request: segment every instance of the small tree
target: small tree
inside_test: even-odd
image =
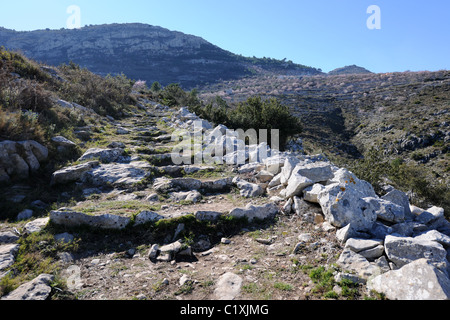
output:
[[[162,87],[160,83],[156,81],[152,83],[150,90],[155,93],[157,93],[161,91],[162,89]]]
[[[302,132],[302,125],[299,118],[292,115],[288,107],[280,103],[277,99],[273,98],[266,100],[262,100],[261,96],[247,98],[247,101],[240,103],[235,110],[230,112],[230,122],[234,128],[240,128],[245,130],[252,129],[258,130],[261,129],[267,129],[269,132],[268,140],[271,141],[270,130],[275,129],[279,129],[280,139],[280,148],[283,149],[289,137],[293,136]]]

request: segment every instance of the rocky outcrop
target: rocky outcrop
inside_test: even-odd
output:
[[[54,276],[47,274],[42,274],[33,280],[22,285],[7,295],[1,298],[1,300],[15,300],[19,301],[32,300],[46,300],[49,296],[52,290],[50,285],[54,280]]]
[[[35,141],[29,140],[31,141],[23,141],[19,142],[11,141],[0,141],[0,182],[8,182],[13,178],[26,179],[40,168],[42,163],[48,159],[48,149],[44,146]]]

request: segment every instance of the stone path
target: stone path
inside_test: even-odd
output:
[[[450,298],[449,271],[450,223],[446,220],[442,208],[433,207],[425,210],[410,206],[406,194],[392,188],[386,196],[379,197],[369,183],[361,180],[344,168],[338,168],[321,156],[311,156],[294,152],[274,153],[265,145],[255,145],[243,150],[242,156],[259,160],[239,166],[206,164],[173,166],[171,153],[175,144],[171,140],[171,132],[184,129],[193,134],[198,127],[194,120],[200,120],[200,131],[223,132],[224,126],[216,127],[190,113],[187,109],[173,110],[153,104],[141,115],[120,122],[109,120],[118,129],[106,147],[89,149],[81,156],[79,164],[58,170],[53,176],[52,183],[54,187],[68,183],[77,187],[85,197],[73,206],[51,211],[49,217],[28,222],[24,227],[24,234],[39,232],[49,221],[55,226],[69,231],[75,227],[90,226],[90,233],[76,231],[87,250],[78,256],[61,260],[65,269],[76,270],[76,283],[70,288],[84,299],[110,299],[137,296],[144,298],[166,298],[231,299],[245,297],[299,299],[309,298],[316,289],[306,273],[297,274],[301,267],[305,270],[318,261],[329,266],[336,262],[340,269],[334,271],[336,279],[348,278],[360,284],[360,290],[374,289],[392,299],[407,299]],[[178,222],[157,243],[151,231],[156,222],[165,221],[169,226],[174,218],[193,217],[197,224],[214,225],[221,219],[246,218],[250,223],[245,232],[232,234],[230,241],[219,229],[213,234],[194,234],[187,220]],[[12,266],[17,248],[15,235],[3,233],[0,237],[5,243],[0,246],[0,272]],[[206,149],[224,150],[239,143],[238,137],[216,138],[207,133]],[[25,286],[25,292],[37,286],[38,295],[26,293],[30,297],[42,297],[48,291],[39,279]],[[113,246],[123,249],[121,253],[93,249],[97,246]],[[424,279],[408,271],[417,266],[423,269]],[[408,283],[412,281],[417,284],[413,289],[400,289],[399,283]],[[123,239],[113,237],[110,230],[120,230]],[[236,152],[231,158],[226,154],[225,160],[240,157]],[[105,235],[97,234],[95,230],[107,230]],[[25,296],[16,292],[11,297]],[[415,290],[423,294],[411,294]],[[279,281],[271,282],[274,276]]]

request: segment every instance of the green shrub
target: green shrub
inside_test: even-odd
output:
[[[288,107],[281,104],[277,99],[273,98],[264,101],[260,96],[247,98],[247,101],[241,103],[233,110],[229,112],[230,125],[234,129],[244,129],[242,130],[254,129],[258,131],[260,129],[265,129],[269,130],[268,142],[271,142],[270,130],[275,129],[279,129],[280,139],[279,143],[281,148],[284,147],[289,137],[298,134],[302,131],[302,126],[300,120],[291,114]]]
[[[299,119],[291,114],[289,108],[283,105],[275,98],[263,100],[260,96],[250,98],[234,107],[229,107],[224,100],[218,97],[208,104],[204,106],[198,104],[190,108],[191,111],[196,113],[200,117],[217,124],[223,124],[232,129],[241,129],[245,131],[251,129],[259,130],[264,129],[268,130],[268,144],[270,145],[272,140],[271,133],[272,129],[279,129],[279,147],[283,149],[289,137],[301,133],[302,129],[302,125]]]
[[[186,92],[181,88],[179,84],[168,84],[163,90],[159,90],[158,96],[158,100],[165,105],[170,107],[174,107],[179,106],[179,107],[186,106],[194,107],[202,105],[197,96],[198,93],[195,89],[190,92]]]

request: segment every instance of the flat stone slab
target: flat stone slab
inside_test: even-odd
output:
[[[15,260],[15,256],[19,248],[19,244],[8,244],[6,245],[1,245],[0,248],[0,271],[4,270],[9,267],[13,264]]]
[[[419,259],[408,264],[397,270],[390,271],[384,274],[378,276],[368,281],[367,285],[369,290],[374,290],[385,295],[390,300],[450,300],[450,281],[444,273],[432,265],[425,259]]]
[[[52,211],[50,214],[50,221],[58,225],[62,225],[70,227],[73,227],[85,225],[102,229],[123,229],[131,222],[131,218],[108,214],[95,216],[73,211],[61,209],[58,211]]]
[[[219,300],[233,300],[239,295],[243,281],[241,277],[233,273],[229,272],[221,276],[216,284],[216,288],[214,292],[215,297]]]
[[[0,300],[12,300],[16,301],[33,300],[46,300],[50,294],[51,290],[50,283],[54,280],[54,276],[47,274],[42,274],[38,276],[38,277],[31,281],[22,285]]]

